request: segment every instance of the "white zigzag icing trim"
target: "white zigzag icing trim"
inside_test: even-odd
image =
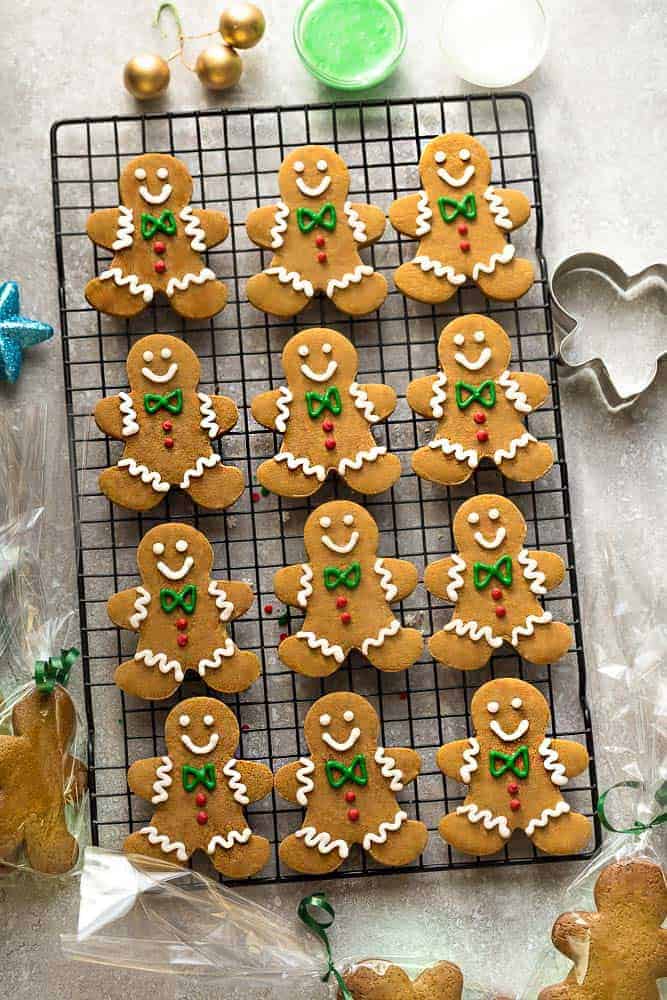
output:
[[[119,408],[122,415],[122,436],[127,437],[132,436],[138,432],[140,428],[136,420],[136,410],[134,409],[131,396],[125,392],[119,392],[119,397],[121,401]]]
[[[547,826],[549,819],[558,817],[563,814],[570,812],[570,805],[562,799],[554,808],[548,807],[542,810],[540,817],[531,819],[525,828],[525,832],[528,837],[532,836],[536,828],[543,828]]]
[[[426,273],[430,271],[434,272],[436,277],[441,278],[445,278],[452,284],[456,286],[464,284],[466,280],[466,275],[455,271],[451,265],[444,264],[424,254],[420,254],[414,257],[413,263],[418,264],[422,271]]]
[[[471,823],[477,823],[481,821],[486,830],[491,831],[498,826],[498,832],[503,839],[509,839],[511,835],[506,816],[499,815],[494,817],[492,813],[489,809],[480,809],[473,803],[461,806],[456,809],[457,815],[466,815]]]
[[[375,753],[375,761],[381,768],[381,772],[382,776],[390,781],[390,791],[397,792],[403,790],[404,786],[403,781],[403,773],[400,769],[396,767],[396,759],[387,754],[384,747],[378,746]]]
[[[489,204],[489,210],[494,217],[494,221],[497,226],[506,230],[511,230],[513,225],[509,215],[509,209],[505,205],[500,195],[497,194],[491,185],[485,191],[483,196]]]
[[[293,394],[287,387],[283,386],[279,390],[280,394],[276,402],[279,413],[275,421],[275,427],[278,432],[285,434],[290,416],[290,404],[293,400]]]
[[[433,449],[440,449],[446,455],[454,454],[456,459],[461,462],[466,461],[470,468],[473,469],[477,467],[479,460],[476,449],[467,449],[459,442],[453,442],[444,437],[435,437],[427,446]]]
[[[364,418],[370,423],[375,423],[381,419],[375,412],[374,402],[370,401],[367,394],[355,380],[349,387],[349,393],[353,400],[356,408],[363,411]]]
[[[301,630],[295,634],[298,639],[305,639],[309,647],[314,650],[320,650],[324,656],[332,656],[339,664],[343,662],[345,658],[345,654],[341,646],[336,644],[330,644],[326,638],[318,638],[314,632],[307,630]]]
[[[510,641],[512,645],[516,646],[522,637],[531,637],[534,633],[534,624],[547,624],[552,621],[552,614],[546,611],[541,615],[537,615],[529,614],[526,619],[525,625],[521,626],[517,626],[512,629]]]
[[[136,587],[136,596],[134,604],[135,613],[130,617],[129,622],[133,629],[139,629],[141,622],[147,618],[147,607],[151,600],[151,596],[147,589],[140,585]]]
[[[365,223],[361,220],[358,211],[354,209],[350,201],[344,202],[344,211],[353,234],[353,238],[358,242],[366,242],[367,238],[366,227]]]
[[[289,216],[289,208],[284,202],[279,201],[276,206],[274,218],[275,225],[270,229],[270,234],[272,238],[271,249],[278,249],[283,246],[284,242],[282,235],[287,229],[287,220]]]
[[[455,553],[450,557],[455,564],[449,568],[447,575],[451,581],[446,588],[446,593],[448,598],[453,604],[457,603],[458,599],[457,591],[464,586],[464,580],[462,574],[467,569],[467,564],[460,555]]]
[[[133,209],[121,205],[119,208],[119,214],[116,238],[111,247],[114,251],[118,251],[133,246],[133,236],[135,229],[133,222]]]
[[[207,669],[217,669],[223,665],[224,659],[234,655],[235,647],[231,637],[226,637],[224,647],[217,647],[212,654],[212,658],[205,658],[199,661],[197,668],[199,676],[204,677]]]
[[[203,252],[207,249],[205,241],[205,234],[204,230],[201,226],[201,221],[198,217],[194,215],[191,205],[186,205],[179,214],[180,219],[188,224],[185,227],[185,234],[191,238],[191,249],[198,252]]]
[[[546,578],[545,574],[538,569],[538,561],[530,556],[528,550],[524,548],[519,553],[517,557],[518,562],[524,567],[523,575],[526,580],[531,581],[530,590],[537,595],[543,595],[547,593],[547,588],[544,586]]]
[[[302,565],[302,573],[299,581],[300,585],[300,589],[297,595],[297,602],[298,606],[305,609],[309,599],[313,592],[313,588],[311,582],[313,578],[313,574],[312,567],[307,562]]]
[[[166,295],[171,298],[176,290],[181,291],[185,291],[192,284],[201,285],[210,280],[217,280],[214,272],[209,267],[204,267],[198,274],[190,273],[185,274],[182,278],[174,277],[169,280],[166,289]]]
[[[232,829],[227,836],[217,834],[212,837],[206,849],[208,854],[212,855],[218,847],[227,850],[231,849],[235,843],[244,844],[248,842],[252,835],[251,829],[247,827],[241,832]]]
[[[166,674],[173,670],[175,680],[180,683],[184,677],[183,668],[178,660],[169,660],[167,656],[164,652],[154,652],[148,648],[135,652],[134,659],[139,662],[144,662],[146,666],[150,667],[157,666],[161,673]]]
[[[471,780],[471,776],[478,768],[478,763],[476,758],[480,751],[480,746],[478,740],[474,737],[469,737],[468,740],[470,746],[463,751],[462,756],[465,763],[461,767],[459,773],[462,782],[469,784]]]
[[[526,430],[519,438],[512,439],[506,449],[500,448],[494,452],[493,459],[496,464],[500,464],[501,461],[506,459],[511,460],[516,457],[517,449],[525,447],[531,442],[535,442],[536,438]]]
[[[198,392],[197,394],[201,404],[199,409],[202,416],[200,423],[200,428],[208,433],[209,438],[213,439],[217,437],[220,431],[219,425],[216,420],[216,416],[211,397],[203,392]]]
[[[505,264],[512,260],[515,254],[515,248],[513,244],[507,243],[501,252],[492,253],[488,263],[478,262],[473,265],[473,280],[477,280],[481,272],[491,275],[494,271],[497,263]]]
[[[346,860],[349,854],[349,848],[346,842],[341,839],[334,840],[328,832],[324,831],[318,833],[314,826],[308,826],[300,829],[295,832],[296,838],[303,838],[307,847],[312,848],[316,848],[321,854],[325,855],[337,850],[341,859]]]
[[[351,284],[357,284],[361,282],[364,276],[368,276],[374,273],[374,268],[370,265],[361,263],[356,266],[353,272],[346,273],[339,279],[333,278],[327,283],[326,292],[327,297],[332,298],[338,289],[342,290],[347,288]]]
[[[377,557],[374,566],[374,571],[380,578],[380,585],[385,594],[385,598],[388,603],[392,603],[395,599],[398,592],[398,589],[392,581],[393,578],[390,570],[384,567],[384,561],[382,557]]]
[[[376,637],[369,637],[363,640],[361,647],[362,655],[367,656],[369,647],[379,647],[383,645],[386,638],[396,635],[401,628],[401,624],[397,619],[393,619],[388,626],[385,626],[380,629]]]
[[[112,267],[99,274],[99,280],[107,280],[111,279],[118,287],[128,286],[128,291],[133,295],[141,295],[146,303],[150,303],[154,296],[154,291],[152,286],[148,284],[140,282],[138,276],[133,274],[128,275],[124,275],[120,267]]]
[[[250,801],[247,795],[247,787],[243,782],[239,771],[236,766],[238,762],[236,758],[230,758],[223,768],[223,773],[228,779],[228,784],[229,788],[233,793],[233,797],[235,801],[242,805],[248,805]]]
[[[288,468],[293,471],[301,469],[306,476],[315,475],[321,483],[326,479],[327,471],[322,465],[317,464],[313,464],[305,457],[296,457],[291,451],[281,451],[273,457],[276,462],[287,461]]]
[[[360,470],[364,462],[370,462],[374,461],[380,456],[385,454],[387,450],[386,446],[376,445],[365,451],[359,451],[354,458],[343,458],[339,463],[337,469],[339,475],[344,476],[347,469],[352,469],[356,471]]]
[[[168,492],[170,488],[170,484],[162,479],[157,471],[152,471],[146,466],[137,462],[132,458],[119,459],[118,468],[127,468],[129,474],[134,477],[141,477],[142,482],[149,484],[155,492],[162,493]]]
[[[527,401],[527,396],[519,387],[519,383],[511,377],[509,370],[505,370],[497,379],[497,383],[505,389],[505,396],[513,405],[516,410],[523,413],[530,413],[533,408]]]
[[[151,797],[151,802],[156,805],[168,800],[168,794],[167,790],[172,784],[172,780],[170,773],[173,768],[173,763],[170,757],[166,756],[161,756],[162,764],[156,768],[156,780],[153,784],[153,790],[155,794]]]
[[[447,397],[444,387],[447,383],[447,377],[446,372],[442,371],[438,373],[433,381],[432,388],[433,392],[430,401],[430,406],[433,417],[438,419],[443,417],[444,413],[442,404],[446,401]]]
[[[544,758],[544,767],[550,774],[551,781],[554,785],[563,786],[568,783],[565,766],[559,761],[559,757],[557,751],[551,747],[551,738],[545,737],[541,743],[538,750],[539,754]]]
[[[190,485],[191,479],[203,476],[205,469],[212,468],[221,462],[221,456],[217,453],[213,453],[208,456],[201,456],[197,458],[195,467],[186,470],[179,486],[183,489],[187,489]]]
[[[459,618],[452,618],[444,627],[444,631],[455,631],[456,635],[460,637],[464,637],[469,636],[470,640],[477,641],[484,639],[493,648],[498,648],[502,645],[504,641],[502,637],[495,637],[490,625],[480,626],[478,622],[474,620],[464,621]]]
[[[184,843],[177,841],[171,841],[166,834],[159,834],[156,826],[146,826],[139,831],[140,834],[147,836],[150,844],[160,846],[162,851],[167,854],[176,851],[176,856],[179,861],[184,862],[188,860],[188,855]]]
[[[303,292],[309,298],[313,298],[314,292],[312,283],[306,279],[302,278],[298,272],[294,271],[288,271],[283,265],[266,268],[264,273],[270,275],[276,275],[281,284],[291,284],[294,290]]]
[[[314,790],[314,783],[310,776],[315,769],[315,765],[311,758],[302,758],[298,759],[301,766],[296,772],[297,781],[304,787],[298,788],[296,794],[297,802],[305,808],[307,804],[308,795]]]
[[[389,832],[395,832],[399,830],[403,823],[408,819],[408,814],[399,809],[396,813],[393,821],[385,821],[380,823],[377,833],[370,832],[365,835],[362,844],[364,850],[369,851],[373,844],[381,845],[387,842]]]
[[[220,613],[219,618],[221,622],[225,622],[229,620],[234,610],[234,605],[232,601],[227,600],[227,593],[218,581],[212,580],[209,582],[208,591],[209,595],[214,596],[216,606]]]
[[[416,235],[420,237],[428,234],[431,230],[430,220],[433,214],[428,201],[428,197],[425,191],[421,190],[419,193],[418,204],[418,212],[416,222]]]

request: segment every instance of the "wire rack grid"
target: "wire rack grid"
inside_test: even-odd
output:
[[[471,735],[470,700],[477,687],[492,676],[520,676],[537,685],[550,705],[552,734],[582,741],[591,755],[590,769],[567,792],[573,807],[593,817],[595,834],[589,855],[600,844],[594,750],[588,708],[568,491],[545,262],[541,252],[542,210],[533,112],[525,94],[496,95],[129,116],[56,122],[51,133],[53,196],[74,513],[78,537],[78,585],[90,758],[93,843],[119,847],[125,834],[145,823],[150,808],[128,792],[125,773],[132,760],[163,753],[163,719],[176,700],[149,704],[122,695],[113,684],[113,667],[133,653],[133,637],[110,626],[104,606],[110,594],[137,583],[135,548],[145,531],[166,518],[184,520],[204,530],[215,550],[215,576],[248,579],[257,595],[252,610],[233,627],[236,642],[263,658],[263,676],[245,693],[227,700],[242,724],[238,757],[263,761],[273,769],[306,753],[301,724],[309,705],[327,690],[351,689],[370,698],[379,713],[384,746],[411,745],[423,756],[422,774],[401,795],[410,814],[424,821],[433,833],[419,862],[404,871],[419,871],[551,861],[520,834],[497,856],[478,860],[453,851],[437,834],[438,819],[462,801],[464,787],[440,775],[434,756],[441,743]],[[467,673],[441,668],[425,657],[405,674],[383,675],[355,656],[334,676],[321,682],[294,675],[276,657],[280,635],[298,628],[299,615],[280,606],[271,592],[275,569],[303,559],[303,524],[309,512],[324,500],[353,493],[331,481],[310,501],[286,501],[256,488],[255,467],[280,446],[274,435],[255,424],[248,409],[254,394],[283,384],[279,352],[294,331],[319,324],[341,330],[353,339],[360,356],[359,380],[387,382],[396,388],[400,403],[377,437],[402,459],[403,475],[391,492],[364,501],[380,526],[380,553],[413,560],[422,576],[425,564],[454,550],[450,524],[460,502],[478,491],[510,495],[523,511],[529,527],[528,545],[560,552],[568,567],[564,584],[545,599],[547,608],[574,628],[575,645],[557,666],[535,667],[502,650],[484,670]],[[517,303],[488,302],[475,287],[464,286],[444,308],[436,309],[404,299],[391,283],[391,273],[415,248],[388,228],[382,240],[366,253],[389,280],[391,292],[378,314],[362,319],[345,318],[321,298],[290,322],[263,316],[245,300],[245,281],[267,264],[266,255],[249,242],[243,224],[252,207],[277,200],[277,170],[285,154],[300,144],[315,142],[334,147],[350,165],[351,197],[387,208],[395,198],[419,188],[417,164],[422,146],[438,133],[455,130],[472,133],[490,149],[495,183],[525,191],[533,207],[530,223],[514,237],[520,252],[536,261],[536,285]],[[100,435],[89,417],[97,399],[127,387],[124,359],[136,337],[156,330],[183,336],[201,358],[203,391],[230,394],[240,406],[240,422],[221,442],[225,459],[242,467],[249,489],[224,515],[199,510],[175,491],[149,516],[113,508],[98,490],[97,473],[117,460],[119,446]],[[512,337],[513,366],[541,373],[551,385],[550,402],[528,418],[530,431],[551,443],[557,456],[553,470],[535,484],[509,484],[493,469],[480,468],[465,487],[447,491],[419,480],[410,470],[410,453],[432,435],[432,424],[415,418],[404,398],[409,380],[436,370],[436,343],[441,328],[456,314],[474,311],[494,316]],[[145,151],[173,153],[186,163],[195,181],[193,204],[224,209],[231,221],[230,239],[208,255],[209,263],[229,286],[229,304],[214,320],[185,322],[159,301],[129,323],[94,313],[82,297],[85,280],[102,269],[108,256],[88,241],[84,225],[91,210],[118,204],[117,180],[124,162]],[[252,826],[274,845],[270,864],[253,882],[301,880],[279,862],[279,840],[300,825],[301,811],[273,795],[250,809]],[[403,620],[430,634],[445,623],[450,613],[420,585],[402,605]],[[337,876],[388,872],[354,851]],[[204,693],[202,683],[185,681],[178,696]]]

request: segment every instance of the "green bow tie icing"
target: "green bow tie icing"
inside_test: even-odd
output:
[[[173,414],[181,414],[183,406],[183,395],[181,389],[175,389],[163,395],[156,393],[148,393],[144,394],[144,408],[148,414],[153,414],[163,408]]]
[[[450,223],[456,219],[459,215],[469,220],[474,220],[477,215],[475,194],[469,193],[460,201],[450,197],[442,196],[438,197],[438,204],[441,215],[445,223]]]
[[[326,589],[333,590],[342,585],[349,589],[356,589],[361,581],[361,564],[356,560],[347,567],[340,569],[336,567],[332,566],[325,567],[323,573],[324,582]]]
[[[199,784],[202,784],[207,790],[211,791],[216,788],[216,782],[215,765],[210,762],[199,768],[188,765],[182,765],[182,779],[183,787],[186,792],[191,792],[196,789]]]
[[[319,417],[325,410],[329,410],[333,415],[340,415],[342,408],[342,403],[339,389],[334,386],[330,386],[323,394],[316,391],[306,391],[305,396],[308,414],[313,419]]]
[[[491,776],[495,778],[500,777],[508,771],[511,771],[516,777],[524,779],[528,776],[530,767],[528,749],[526,745],[522,745],[514,754],[507,754],[501,751],[491,750],[489,757],[489,763]]]
[[[177,231],[177,227],[174,215],[170,210],[164,210],[158,218],[149,213],[143,212],[141,218],[141,235],[146,240],[150,239],[159,231],[169,235],[174,235]]]
[[[464,410],[475,401],[484,407],[489,409],[493,407],[496,401],[496,386],[494,380],[486,380],[478,386],[473,385],[461,380],[456,382],[455,387],[455,395],[456,403],[459,409]]]
[[[297,208],[297,224],[302,233],[306,234],[312,231],[316,227],[320,227],[330,232],[335,229],[337,219],[335,206],[331,203],[327,201],[318,212],[312,211],[311,209],[304,207]]]
[[[195,585],[189,584],[179,592],[170,588],[161,588],[160,593],[160,604],[163,610],[169,614],[179,608],[188,614],[193,613],[196,607],[197,593],[197,589]]]
[[[488,564],[481,562],[473,562],[473,581],[474,585],[477,590],[483,590],[494,578],[506,586],[512,585],[513,576],[512,559],[508,554],[498,559],[496,563],[492,564]]]
[[[361,786],[365,786],[368,781],[368,777],[365,756],[362,754],[357,754],[349,766],[339,762],[331,760],[326,762],[325,768],[328,781],[331,787],[335,789],[339,788],[348,782]]]

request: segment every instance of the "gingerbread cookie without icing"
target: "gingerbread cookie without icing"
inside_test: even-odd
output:
[[[589,757],[585,747],[571,740],[548,738],[545,733],[550,720],[548,704],[538,689],[523,681],[512,678],[502,678],[485,683],[475,694],[470,704],[474,736],[449,743],[439,749],[436,759],[440,769],[447,777],[466,783],[470,787],[463,804],[442,818],[439,828],[442,838],[460,852],[475,855],[489,855],[501,850],[516,830],[523,830],[538,848],[548,854],[567,855],[581,851],[589,840],[592,828],[587,817],[573,811],[561,795],[561,788],[587,768]]]
[[[121,664],[115,671],[115,683],[125,692],[144,699],[159,700],[172,696],[188,670],[196,672],[214,690],[226,693],[240,692],[249,687],[260,675],[260,663],[255,653],[239,650],[228,634],[228,623],[245,614],[253,602],[252,590],[247,583],[240,581],[212,580],[213,551],[206,537],[189,525],[169,521],[146,532],[138,547],[137,560],[142,583],[113,595],[107,605],[109,617],[119,627],[137,632],[137,649],[133,658]]]
[[[389,488],[400,478],[401,466],[398,456],[387,454],[386,446],[376,444],[370,426],[392,414],[396,404],[396,392],[385,384],[360,384],[356,381],[358,358],[355,348],[346,337],[330,329],[310,329],[298,333],[287,342],[281,357],[288,385],[259,395],[252,400],[252,413],[258,422],[284,435],[280,453],[260,465],[257,473],[260,483],[272,492],[283,496],[306,497],[316,492],[330,472],[335,471],[352,488],[364,494],[376,494]]]
[[[42,693],[35,687],[12,708],[12,735],[0,735],[0,861],[14,862],[23,846],[29,864],[33,870],[49,874],[61,874],[71,869],[78,858],[78,842],[68,829],[66,818],[66,808],[80,805],[87,785],[87,770],[82,762],[72,757],[69,752],[76,733],[76,713],[71,697],[63,686],[57,685],[51,693]]]
[[[130,390],[97,402],[94,414],[97,425],[106,434],[125,443],[123,453],[116,466],[103,470],[99,477],[100,488],[110,500],[120,506],[137,511],[149,510],[161,501],[172,486],[179,486],[200,506],[210,509],[224,509],[236,501],[244,489],[243,474],[236,467],[222,465],[220,455],[212,450],[211,442],[234,426],[238,419],[237,406],[227,397],[199,392],[200,366],[198,358],[188,345],[178,338],[162,334],[155,334],[140,339],[130,351],[126,361]]]
[[[657,980],[667,977],[667,929],[661,927],[667,917],[667,884],[664,870],[658,865],[643,858],[610,864],[599,874],[594,891],[595,904],[598,912],[575,911],[561,915],[554,924],[552,938],[555,947],[575,964],[563,983],[545,988],[539,995],[540,1000],[659,1000],[660,993]]]
[[[417,629],[402,627],[389,606],[408,597],[417,586],[417,569],[406,560],[378,556],[379,531],[376,522],[365,508],[351,501],[337,500],[319,506],[307,519],[304,530],[304,543],[309,561],[279,569],[274,576],[274,590],[280,601],[304,610],[305,619],[299,631],[283,640],[278,647],[279,659],[294,671],[312,677],[325,677],[337,671],[351,650],[357,649],[377,668],[384,671],[400,671],[412,666],[423,650],[423,637]]]
[[[506,642],[511,644],[521,656],[532,663],[543,664],[557,661],[571,646],[572,632],[565,623],[554,621],[551,613],[543,609],[537,598],[560,585],[564,577],[565,565],[559,554],[540,550],[528,550],[522,547],[528,530],[520,510],[505,496],[482,494],[471,498],[461,505],[454,518],[453,533],[459,552],[426,566],[423,582],[430,593],[455,605],[453,618],[430,638],[429,648],[435,659],[447,666],[462,670],[476,669],[485,665],[493,653]]]
[[[463,985],[463,978],[459,968],[452,963],[442,961],[425,970],[413,981],[401,967],[382,960],[368,959],[355,964],[354,968],[346,972],[343,978],[354,1000],[461,1000]],[[338,992],[338,1000],[342,999],[342,994]]]
[[[186,318],[209,318],[223,309],[227,299],[227,289],[202,259],[202,253],[225,240],[229,230],[228,219],[221,211],[191,207],[193,181],[185,165],[174,157],[163,154],[144,154],[130,161],[122,171],[119,182],[120,206],[95,211],[88,217],[87,234],[95,244],[114,251],[113,259],[103,272],[86,285],[85,298],[98,311],[114,316],[131,317],[141,312],[153,301],[156,292],[166,295],[173,309]]]
[[[413,455],[412,466],[419,477],[445,485],[457,485],[467,481],[482,460],[492,461],[506,478],[522,482],[532,482],[544,475],[553,466],[554,456],[549,444],[539,441],[525,429],[525,417],[545,401],[549,390],[547,382],[538,374],[508,371],[512,345],[500,324],[482,315],[470,314],[458,318],[447,324],[440,335],[438,353],[441,371],[436,374],[416,379],[408,385],[407,400],[412,409],[421,415],[438,421],[436,435],[427,445],[418,449]]]
[[[270,844],[266,838],[253,834],[245,814],[245,807],[269,794],[273,786],[273,777],[269,768],[260,763],[235,759],[233,755],[239,743],[239,727],[233,713],[221,702],[209,697],[196,697],[181,702],[170,711],[165,723],[166,755],[136,761],[129,769],[128,782],[132,792],[156,806],[148,825],[126,837],[123,848],[126,853],[135,853],[183,864],[197,851],[206,852],[217,870],[229,878],[246,878],[258,873],[269,860]]]
[[[347,692],[336,692],[319,699],[309,710],[304,721],[304,736],[311,755],[281,767],[275,777],[275,788],[284,799],[302,805],[306,811],[302,827],[281,842],[279,853],[283,864],[302,873],[319,875],[336,870],[349,855],[350,846],[358,844],[382,865],[397,867],[413,863],[426,847],[429,832],[422,822],[409,819],[395,795],[419,775],[421,760],[416,751],[406,748],[386,748],[378,746],[379,718],[370,703],[361,696]]]
[[[515,256],[515,247],[506,240],[506,233],[523,225],[530,216],[530,203],[521,191],[496,188],[491,183],[491,162],[487,151],[474,137],[461,133],[449,133],[437,137],[426,145],[419,162],[422,191],[394,201],[389,212],[390,221],[397,231],[419,242],[416,258],[401,265],[394,274],[395,283],[404,295],[425,303],[441,303],[447,301],[470,277],[487,297],[504,301],[513,301],[524,295],[533,284],[533,266],[529,261]]]
[[[247,295],[250,302],[262,311],[283,317],[293,316],[305,308],[316,293],[324,294],[344,313],[356,316],[366,314],[378,308],[387,296],[387,281],[361,258],[358,250],[380,240],[386,225],[386,216],[380,207],[348,201],[350,182],[348,168],[340,156],[328,147],[312,145],[294,149],[284,160],[279,170],[278,179],[281,200],[277,204],[260,207],[251,212],[246,222],[248,237],[258,246],[275,252],[268,267],[247,282]]]

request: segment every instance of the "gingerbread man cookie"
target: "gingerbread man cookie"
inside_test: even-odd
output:
[[[463,986],[463,978],[459,968],[453,963],[442,961],[425,970],[413,981],[401,967],[382,960],[370,959],[355,964],[354,968],[344,974],[345,983],[355,1000],[461,1000]],[[338,1000],[343,997],[339,991]]]
[[[212,449],[211,442],[232,428],[238,420],[238,410],[231,398],[199,392],[200,366],[198,358],[187,344],[173,336],[155,334],[140,339],[130,351],[126,361],[130,390],[101,400],[95,407],[95,421],[104,433],[125,443],[123,453],[116,466],[103,470],[99,477],[100,488],[113,503],[132,510],[145,511],[157,505],[173,486],[180,486],[200,506],[211,509],[224,509],[237,500],[244,488],[243,474],[235,467],[222,465],[220,455]]]
[[[278,570],[274,578],[274,590],[280,601],[304,610],[305,619],[300,630],[280,643],[278,654],[283,663],[298,673],[313,677],[324,677],[336,672],[352,649],[358,649],[377,668],[384,671],[399,671],[409,668],[421,654],[424,639],[418,630],[403,627],[391,612],[390,605],[409,596],[417,585],[417,569],[406,560],[378,556],[378,527],[371,514],[360,505],[345,499],[322,504],[306,520],[303,540],[310,561]]]
[[[97,310],[114,316],[131,317],[141,312],[153,301],[156,291],[166,295],[175,311],[187,318],[209,318],[223,309],[227,299],[227,290],[208,266],[204,266],[201,254],[225,240],[229,230],[228,219],[221,211],[192,207],[190,203],[193,189],[192,179],[184,164],[174,157],[163,154],[144,154],[130,161],[123,170],[119,180],[120,206],[95,211],[88,217],[87,234],[95,244],[114,251],[114,256],[108,267],[96,278],[88,282],[84,292],[88,302]]]
[[[471,498],[461,505],[454,518],[453,533],[459,552],[428,565],[424,577],[425,586],[432,594],[455,605],[453,617],[444,628],[430,638],[429,647],[434,658],[447,666],[462,670],[476,669],[485,665],[493,653],[507,641],[523,658],[537,664],[555,662],[568,650],[572,641],[572,632],[565,623],[554,621],[551,612],[544,610],[537,599],[562,583],[566,565],[557,553],[523,548],[527,527],[521,512],[508,498],[497,495],[483,494]]]
[[[144,699],[158,700],[170,697],[183,680],[186,670],[195,671],[214,690],[226,693],[242,692],[256,680],[260,672],[260,664],[256,654],[238,649],[228,634],[228,623],[246,613],[253,601],[252,589],[246,582],[210,579],[214,552],[204,535],[187,524],[171,522],[157,526],[145,534],[136,552],[142,584],[112,595],[107,606],[109,617],[118,626],[138,633],[137,649],[132,659],[120,664],[115,673],[115,682],[123,691]]]
[[[378,746],[379,718],[369,702],[361,696],[347,692],[336,692],[319,699],[309,710],[304,721],[304,736],[311,755],[281,767],[275,777],[276,789],[285,799],[303,806],[306,811],[302,827],[282,841],[279,851],[281,862],[302,873],[319,875],[336,870],[349,855],[351,845],[358,844],[382,865],[397,867],[413,863],[426,847],[429,832],[422,822],[410,820],[395,796],[420,773],[421,759],[415,750],[404,748],[386,748]]]
[[[556,855],[574,854],[584,848],[591,835],[591,823],[586,817],[573,811],[561,794],[561,788],[587,768],[589,757],[585,747],[573,741],[546,737],[550,712],[546,700],[534,686],[517,679],[503,678],[488,682],[478,689],[471,702],[471,715],[475,736],[445,744],[437,753],[437,763],[444,775],[469,785],[469,791],[462,805],[442,818],[439,827],[441,837],[457,850],[474,855],[490,855],[503,848],[515,830],[522,829],[540,851]]]
[[[267,864],[271,845],[266,838],[253,834],[245,814],[245,807],[269,794],[273,786],[273,776],[269,768],[260,763],[235,759],[233,755],[239,743],[239,727],[233,713],[221,702],[209,697],[195,697],[181,702],[170,711],[165,723],[166,755],[138,760],[129,769],[128,782],[132,792],[157,807],[146,826],[126,838],[123,849],[127,853],[135,853],[183,864],[198,850],[207,853],[215,868],[228,878],[247,878],[259,872]]]
[[[486,297],[511,302],[525,294],[533,283],[533,267],[529,261],[515,256],[515,247],[506,240],[506,233],[523,225],[530,216],[530,203],[521,191],[495,188],[491,183],[491,162],[487,150],[471,136],[459,132],[439,136],[427,144],[420,158],[419,170],[423,188],[420,192],[399,199],[391,205],[389,216],[395,230],[419,241],[416,258],[399,266],[394,276],[396,284],[404,295],[425,303],[441,303],[447,301],[471,277]]]
[[[430,443],[414,452],[412,463],[415,472],[424,479],[446,485],[457,485],[467,481],[482,459],[491,460],[505,477],[519,482],[532,482],[546,473],[553,465],[554,455],[548,444],[539,441],[525,429],[525,416],[544,403],[548,393],[548,383],[538,374],[508,371],[511,352],[510,340],[501,326],[484,315],[471,314],[457,318],[444,327],[439,340],[438,353],[441,369],[437,374],[416,379],[408,386],[407,399],[412,409],[421,415],[438,421],[436,435]]]
[[[269,267],[248,281],[247,296],[251,303],[263,311],[282,317],[293,316],[305,308],[316,293],[325,294],[342,312],[352,315],[362,315],[377,309],[387,296],[386,279],[360,258],[359,250],[379,240],[386,226],[385,214],[379,207],[347,200],[350,183],[348,168],[340,156],[328,147],[312,145],[295,149],[283,161],[278,176],[280,200],[277,204],[260,207],[251,212],[246,223],[249,238],[258,246],[275,252]]]
[[[563,983],[543,989],[538,1000],[659,1000],[660,992],[657,981],[667,976],[667,929],[661,927],[667,917],[667,885],[664,870],[658,865],[642,858],[607,865],[598,876],[594,892],[597,911],[592,913],[579,911],[562,914],[553,926],[552,939],[555,947],[575,964]]]
[[[359,384],[356,380],[358,361],[356,349],[346,337],[329,329],[309,329],[296,334],[286,344],[281,357],[288,385],[257,396],[252,400],[252,412],[258,422],[285,435],[280,452],[260,466],[257,473],[260,483],[273,492],[283,496],[306,497],[316,492],[331,471],[336,471],[353,489],[366,494],[375,494],[390,488],[400,476],[401,466],[398,457],[387,453],[386,446],[376,444],[370,426],[391,415],[396,404],[396,392],[385,384]]]
[[[50,874],[61,874],[72,868],[78,858],[78,843],[67,827],[66,810],[81,803],[87,784],[87,771],[84,765],[69,754],[76,730],[76,713],[71,697],[62,686],[58,685],[48,695],[34,688],[14,706],[12,713],[13,735],[0,735],[0,861],[14,862],[24,846],[27,861],[34,870]]]

